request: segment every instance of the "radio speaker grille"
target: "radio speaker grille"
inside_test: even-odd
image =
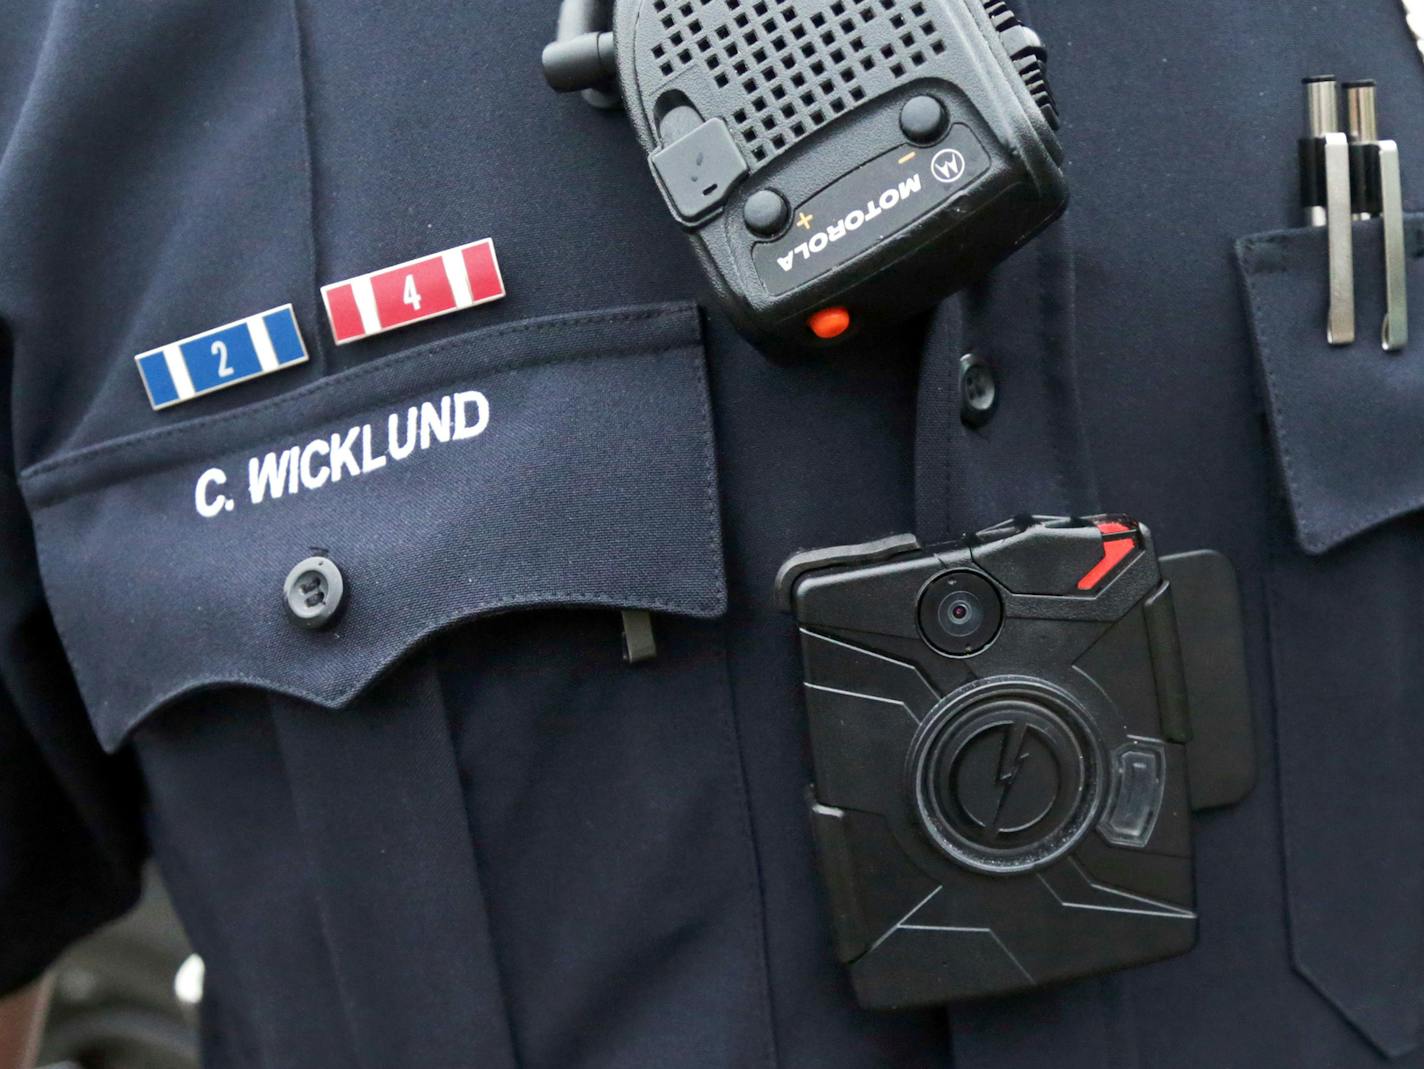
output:
[[[692,0],[650,0],[655,23],[646,36],[654,66],[666,82],[692,65],[701,65],[719,93],[719,110],[752,159],[764,164],[837,115],[889,90],[946,50],[945,40],[929,9],[932,0]]]

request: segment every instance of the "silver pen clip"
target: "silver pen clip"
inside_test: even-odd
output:
[[[1358,219],[1380,218],[1383,232],[1387,311],[1381,329],[1381,344],[1385,351],[1395,352],[1405,349],[1408,339],[1408,304],[1400,158],[1397,141],[1380,140],[1377,110],[1377,89],[1373,80],[1363,80],[1344,84],[1351,157],[1352,198]]]
[[[1408,345],[1408,302],[1406,270],[1405,239],[1400,161],[1397,142],[1391,140],[1378,141],[1386,282],[1386,313],[1382,327],[1382,346],[1385,351],[1394,352],[1403,350]]]
[[[1326,202],[1329,290],[1329,309],[1327,325],[1327,342],[1333,346],[1351,345],[1356,338],[1352,220],[1348,139],[1344,133],[1334,132],[1324,134]]]

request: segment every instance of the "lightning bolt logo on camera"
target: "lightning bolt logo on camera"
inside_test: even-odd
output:
[[[1001,792],[988,831],[995,832],[1000,830],[1005,803],[1008,799],[1021,770],[1030,755],[1026,745],[1027,724],[1020,722],[1005,728],[996,783]]]

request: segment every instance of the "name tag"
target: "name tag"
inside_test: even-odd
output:
[[[281,369],[307,362],[308,355],[290,304],[189,337],[134,357],[153,409],[159,410]]]
[[[334,340],[339,345],[502,298],[506,293],[492,240],[485,239],[323,287],[322,292]]]

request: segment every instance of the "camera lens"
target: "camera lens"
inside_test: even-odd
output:
[[[938,575],[926,585],[920,596],[919,621],[924,638],[936,649],[951,656],[970,656],[987,646],[997,634],[1002,620],[1002,603],[993,585],[980,572],[957,570]]]
[[[971,635],[979,628],[984,618],[984,611],[981,600],[968,590],[954,592],[940,602],[938,613],[940,625],[948,634],[960,638]]]

